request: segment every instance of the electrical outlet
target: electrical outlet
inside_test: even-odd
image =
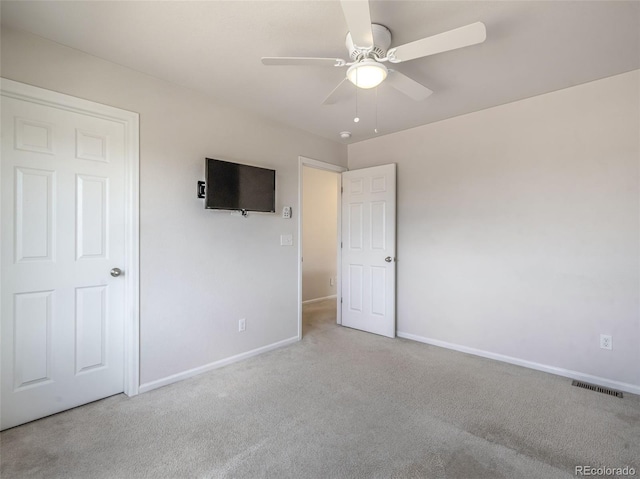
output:
[[[334,286],[335,282],[334,278],[332,276],[330,279],[330,286]]]
[[[238,331],[241,332],[245,331],[246,327],[246,322],[245,318],[243,318],[239,320],[238,325]]]
[[[284,206],[282,212],[282,218],[286,219],[290,219],[291,217],[292,212],[292,208],[289,206]]]
[[[612,350],[612,336],[610,335],[601,334],[600,337],[600,348],[603,349]]]

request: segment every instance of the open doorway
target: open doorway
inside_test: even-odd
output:
[[[340,250],[340,201],[341,173],[345,168],[300,157],[299,173],[300,199],[299,249],[300,253],[299,282],[299,333],[300,339],[305,332],[305,327],[311,327],[318,322],[340,322],[338,303],[340,296]]]

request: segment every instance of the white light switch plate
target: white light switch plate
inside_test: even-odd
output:
[[[293,244],[293,235],[291,234],[282,234],[280,238],[280,245],[283,246],[292,246]]]

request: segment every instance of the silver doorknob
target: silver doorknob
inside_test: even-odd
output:
[[[385,258],[385,261],[389,263],[392,262],[393,258],[392,260],[392,257],[389,256]]]
[[[120,276],[123,273],[121,269],[117,268],[112,268],[110,272],[111,276],[116,277]]]

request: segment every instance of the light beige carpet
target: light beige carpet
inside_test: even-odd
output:
[[[122,394],[1,433],[1,479],[19,478],[406,478],[571,478],[576,466],[633,466],[640,476],[640,398],[631,394],[619,399],[571,386],[568,379],[401,339],[393,340],[336,326],[333,300],[305,306],[304,339],[300,343],[129,399]]]

